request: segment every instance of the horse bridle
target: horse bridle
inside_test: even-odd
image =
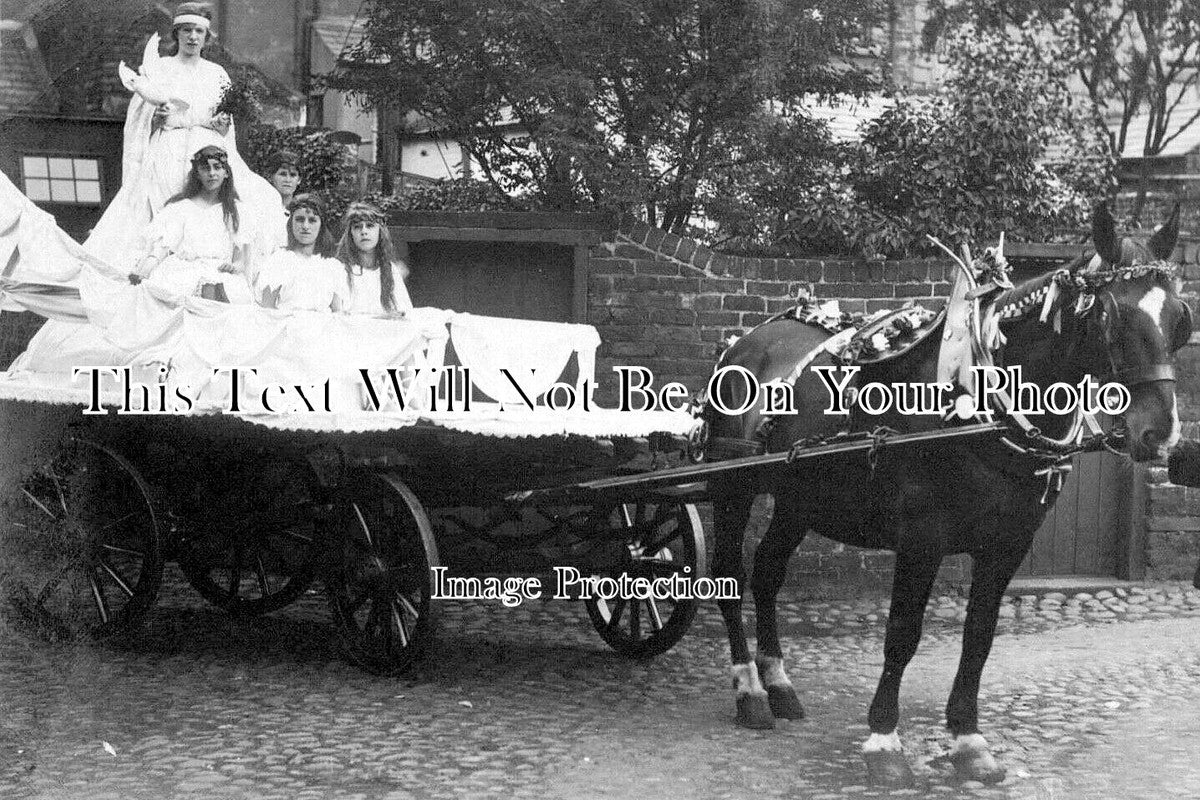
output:
[[[1106,289],[1101,296],[1101,309],[1110,317],[1108,324],[1101,323],[1100,327],[1104,337],[1106,353],[1109,364],[1110,373],[1114,380],[1130,389],[1147,384],[1167,381],[1175,382],[1176,376],[1173,364],[1169,362],[1161,362],[1138,367],[1121,369],[1116,362],[1113,352],[1111,330],[1113,322],[1121,320],[1121,313],[1114,295]]]

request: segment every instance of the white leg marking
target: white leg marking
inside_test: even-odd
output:
[[[762,656],[756,659],[764,686],[792,686],[791,681],[784,670],[782,658]]]
[[[862,746],[863,753],[884,752],[898,752],[902,751],[902,746],[897,732],[894,731],[889,734],[872,733]]]
[[[961,735],[954,738],[950,750],[951,755],[956,755],[962,752],[969,751],[977,752],[989,750],[988,744],[982,735],[978,733]]]
[[[1171,413],[1172,425],[1171,433],[1168,439],[1162,446],[1162,451],[1164,454],[1178,443],[1181,437],[1181,424],[1178,409],[1178,404],[1177,393],[1173,397],[1173,404]]]
[[[1144,295],[1137,306],[1150,317],[1164,338],[1168,339],[1162,325],[1162,313],[1167,295],[1161,287],[1154,287]]]
[[[750,694],[766,695],[765,690],[761,682],[756,665],[752,662],[743,664],[734,664],[732,668],[733,682],[737,695]]]

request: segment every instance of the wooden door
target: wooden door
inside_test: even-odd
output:
[[[408,259],[411,270],[408,286],[414,304],[490,316],[564,322],[572,321],[574,289],[574,249],[569,245],[539,242],[495,242],[430,240],[409,243]]]
[[[1033,545],[1017,574],[1026,576],[1071,575],[1117,576],[1123,562],[1121,550],[1126,544],[1129,509],[1130,468],[1118,457],[1106,452],[1078,455],[1073,460],[1074,468],[1065,482],[1063,491],[1038,532]]]

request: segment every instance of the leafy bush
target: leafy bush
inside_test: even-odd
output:
[[[327,196],[341,190],[354,173],[354,158],[344,146],[332,140],[332,131],[298,127],[282,129],[267,125],[255,125],[248,131],[246,148],[242,154],[251,169],[265,175],[265,163],[271,154],[280,150],[290,150],[298,155],[301,180],[298,192],[319,192]]]
[[[927,234],[948,241],[992,242],[1002,230],[1018,240],[1050,240],[1058,229],[1085,226],[1091,205],[1109,192],[1114,163],[1092,115],[1079,108],[1068,87],[1069,63],[1049,42],[1035,40],[1030,30],[1002,35],[967,30],[950,43],[951,76],[939,96],[920,98],[898,96],[894,106],[865,127],[861,146],[839,159],[834,152],[822,180],[798,181],[795,193],[767,203],[791,200],[791,204],[772,207],[786,210],[786,223],[772,242],[793,251],[858,252],[870,256],[900,256],[930,251]],[[1058,162],[1047,159],[1051,145],[1063,156]]]

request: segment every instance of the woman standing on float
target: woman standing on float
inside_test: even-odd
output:
[[[228,114],[216,112],[231,80],[222,67],[200,56],[210,37],[211,11],[201,3],[186,2],[179,4],[171,26],[176,53],[165,58],[158,55],[159,36],[153,35],[145,49],[143,63],[136,75],[122,65],[122,82],[134,92],[127,112],[124,136],[122,187],[84,245],[90,252],[127,273],[145,249],[145,232],[168,200],[184,189],[193,155],[206,146],[218,146],[227,153],[231,175],[250,213],[243,224],[253,225],[254,249],[263,255],[275,248],[276,229],[284,225],[277,192],[264,179],[250,171],[236,149],[232,122]]]

